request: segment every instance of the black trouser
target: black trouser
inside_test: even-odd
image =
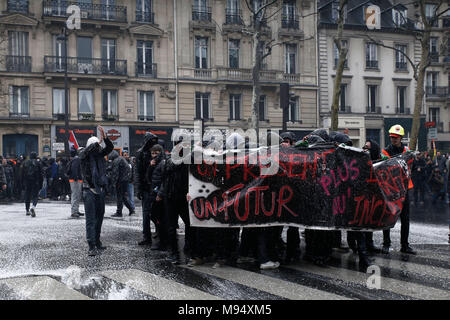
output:
[[[288,227],[287,234],[287,257],[293,257],[299,249],[300,247],[300,241],[299,228],[295,227]]]
[[[100,245],[100,237],[102,224],[104,216],[105,208],[105,196],[103,191],[99,194],[95,194],[89,189],[83,189],[83,200],[85,209],[86,225],[86,235],[88,244],[91,249],[95,247]]]
[[[335,237],[334,233],[327,230],[317,230],[305,229],[305,235],[306,255],[314,257],[329,257],[332,253],[332,249],[333,241]]]
[[[151,196],[150,192],[146,191],[144,193],[143,191],[142,202],[143,224],[143,230],[144,240],[150,241],[151,242],[152,241],[151,232],[151,225],[150,227],[151,220],[151,216],[152,202],[154,198]]]
[[[34,208],[37,204],[38,200],[39,189],[40,190],[39,186],[36,183],[28,182],[26,183],[25,184],[25,197],[24,195],[25,201],[26,211],[29,211],[30,207],[30,202],[32,199],[32,201]]]
[[[373,232],[364,232],[365,236],[366,246],[368,249],[371,249],[375,247],[374,245],[373,238]]]
[[[245,257],[257,257],[257,238],[258,228],[252,228],[248,227],[250,228],[243,228],[241,236],[241,238],[239,250],[239,255]]]
[[[276,244],[279,240],[279,227],[263,227],[258,229],[257,237],[258,259],[260,264],[263,264],[269,261],[278,261],[279,259],[276,248]]]
[[[236,257],[237,253],[238,247],[239,228],[218,228],[217,232],[215,236],[215,251],[217,260],[223,259],[226,260],[230,260]]]
[[[414,197],[414,201],[416,205],[419,199],[419,194],[420,196],[420,201],[423,202],[424,202],[425,194],[425,182],[422,180],[424,179],[416,179],[418,180],[414,181],[414,192],[413,190]]]
[[[356,248],[359,255],[360,256],[365,255],[367,254],[366,241],[365,236],[365,232],[349,231],[347,233],[347,240],[350,247],[355,248]]]
[[[401,247],[405,247],[409,246],[408,237],[409,239],[409,230],[410,226],[409,215],[409,198],[408,193],[407,193],[400,216],[401,226]],[[387,229],[383,230],[383,246],[388,247],[390,247],[391,243],[390,234],[390,229]]]
[[[159,245],[164,247],[168,245],[168,217],[166,214],[164,207],[164,200],[156,201],[156,193],[153,197],[151,209],[151,219],[155,224],[156,231],[158,232],[160,242]]]
[[[117,190],[117,214],[122,214],[123,207],[124,203],[125,205],[130,212],[134,211],[134,209],[130,202],[128,194],[127,195],[128,189],[128,181],[124,181],[117,184],[116,188]]]
[[[168,244],[173,254],[177,254],[178,252],[177,232],[178,220],[179,216],[183,220],[185,227],[185,249],[191,249],[194,244],[193,234],[191,230],[189,218],[189,212],[188,203],[185,197],[179,196],[181,197],[174,197],[165,199],[165,209],[167,220],[168,227],[167,232]]]

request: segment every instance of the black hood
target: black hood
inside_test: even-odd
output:
[[[310,133],[310,135],[313,135],[318,136],[326,142],[330,142],[331,141],[326,129],[322,128],[319,128]]]
[[[285,132],[280,135],[280,136],[284,141],[284,139],[288,139],[292,142],[290,143],[294,143],[296,142],[296,138],[294,133],[289,131],[287,132]]]
[[[371,147],[369,151],[371,159],[372,160],[376,160],[380,159],[380,154],[381,150],[379,144],[375,141],[371,139],[366,139],[368,140],[366,141],[371,143]]]
[[[158,143],[158,137],[154,134],[150,132],[146,132],[144,138],[144,143],[141,149],[141,151],[147,151],[154,145]]]
[[[31,152],[30,155],[30,159],[37,159],[37,153],[35,152]]]
[[[108,160],[114,161],[115,159],[119,157],[119,155],[117,151],[113,150],[108,156]]]
[[[329,136],[331,140],[331,141],[336,142],[340,144],[343,143],[349,146],[352,146],[353,144],[352,140],[349,137],[349,136],[343,133],[339,132],[331,131],[333,132],[330,132]]]

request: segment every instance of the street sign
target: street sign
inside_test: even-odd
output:
[[[64,143],[53,143],[52,148],[55,151],[63,151],[65,150]]]
[[[428,139],[431,140],[437,140],[437,128],[429,128],[428,131]]]
[[[435,122],[433,121],[429,122],[425,122],[425,127],[428,128],[435,127]]]

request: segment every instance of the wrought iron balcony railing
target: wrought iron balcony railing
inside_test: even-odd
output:
[[[372,113],[381,114],[381,107],[379,106],[367,106],[366,111],[367,109],[367,113]]]
[[[378,69],[378,61],[376,60],[366,60],[366,68],[369,69]]]
[[[437,52],[430,52],[429,55],[430,61],[433,63],[439,63],[439,53]]]
[[[341,106],[343,105],[339,106],[339,113],[351,113],[351,106]]]
[[[146,11],[136,11],[136,20],[137,22],[152,23],[153,25],[154,21],[154,12]]]
[[[102,115],[102,119],[106,121],[115,121],[119,120],[119,115],[117,114],[113,114],[105,112],[103,112]]]
[[[204,21],[211,22],[211,7],[199,7],[193,6],[192,9],[192,20],[197,21]]]
[[[239,10],[231,10],[227,9],[226,12],[226,17],[225,24],[230,25],[230,24],[243,25],[244,23],[242,17],[241,11]]]
[[[10,110],[9,116],[12,118],[28,118],[30,117],[30,113],[28,112],[11,112]]]
[[[407,70],[407,62],[396,62],[396,70],[399,71],[403,71]]]
[[[410,113],[410,108],[401,107],[397,107],[396,110],[396,114],[402,114],[409,115]]]
[[[157,64],[155,63],[135,63],[136,78],[137,77],[147,77],[156,78],[157,76]]]
[[[429,97],[448,97],[449,95],[449,88],[444,86],[426,86],[426,96]]]
[[[91,121],[95,120],[95,114],[93,113],[83,113],[79,112],[78,115],[79,120],[82,120]]]
[[[141,121],[153,121],[155,120],[155,116],[138,115],[138,120]]]
[[[23,1],[17,0],[8,0],[7,3],[7,11],[11,13],[28,13],[29,9],[29,1],[27,0]]]
[[[281,24],[282,28],[289,29],[299,29],[299,16],[295,14],[296,15],[282,15],[281,20]]]
[[[81,12],[81,19],[99,20],[108,21],[127,22],[127,8],[123,6],[96,4],[72,1],[44,0],[43,5],[43,15],[49,17],[68,17],[66,10],[71,5],[79,5]]]
[[[11,72],[31,72],[32,66],[32,60],[31,56],[17,56],[7,55],[5,58],[6,71]]]
[[[86,74],[109,75],[113,75],[122,76],[127,75],[127,60],[118,60],[94,58],[67,57],[67,72],[70,73]],[[44,56],[44,72],[65,72],[65,57],[55,56]]]

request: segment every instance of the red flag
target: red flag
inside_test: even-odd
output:
[[[72,130],[69,130],[70,134],[69,140],[70,150],[72,147],[76,150],[78,150],[79,146],[74,134]]]

